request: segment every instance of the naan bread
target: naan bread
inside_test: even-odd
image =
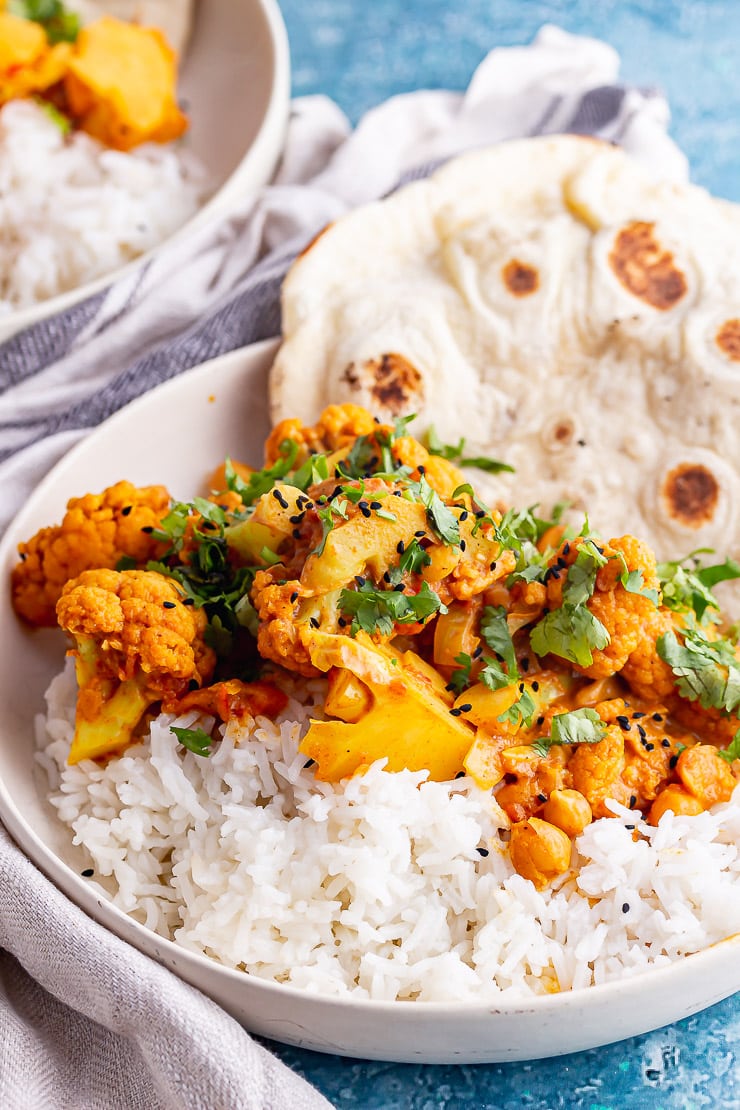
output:
[[[588,513],[592,526],[609,537],[631,532],[650,540],[661,558],[679,558],[698,547],[713,547],[719,555],[740,553],[740,209],[695,187],[654,181],[620,150],[590,139],[562,135],[507,143],[455,159],[429,178],[351,213],[324,231],[293,266],[282,287],[283,341],[270,376],[271,410],[274,421],[293,415],[312,423],[327,403],[356,402],[385,419],[416,411],[415,435],[431,425],[448,443],[466,438],[466,453],[492,455],[514,465],[516,473],[482,477],[477,486],[505,504],[550,506],[563,500]],[[724,602],[740,618],[740,590],[725,587]]]
[[[67,6],[79,14],[84,22],[88,23],[105,15],[111,16],[127,22],[135,22],[144,26],[155,27],[163,31],[171,47],[182,57],[188,39],[193,17],[193,0],[67,0]]]

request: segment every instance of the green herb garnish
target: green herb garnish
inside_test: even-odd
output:
[[[740,758],[740,729],[738,729],[729,745],[725,750],[717,749],[717,755],[727,762],[731,763]]]
[[[465,438],[461,438],[457,445],[446,444],[440,441],[433,427],[430,427],[426,435],[425,446],[430,455],[435,455],[451,461],[456,461],[462,466],[473,466],[489,473],[514,472],[514,468],[508,464],[492,458],[481,456],[464,456]]]
[[[80,21],[78,15],[66,9],[61,0],[8,0],[7,9],[10,14],[38,23],[44,28],[48,41],[52,44],[75,41],[80,31]]]
[[[197,755],[203,757],[208,757],[211,753],[213,740],[210,734],[199,728],[194,729],[171,726],[170,730],[177,738],[180,744],[188,750]]]
[[[698,700],[703,708],[715,708],[731,714],[740,704],[740,662],[736,659],[733,645],[725,639],[709,640],[698,628],[683,630],[683,645],[672,631],[666,633],[658,639],[656,647],[660,658],[670,666],[677,679],[677,686],[681,695],[692,701]]]
[[[409,594],[396,590],[382,590],[373,586],[371,582],[365,580],[355,589],[343,589],[339,595],[338,606],[341,611],[353,618],[350,631],[353,636],[359,629],[371,634],[377,632],[384,636],[391,636],[395,624],[423,622],[435,613],[447,613],[447,608],[436,593],[424,581],[418,594]]]
[[[552,746],[570,744],[597,743],[604,739],[606,732],[606,726],[596,712],[590,708],[583,708],[554,716],[552,717],[550,736],[537,738],[532,744],[532,748],[544,758]]]
[[[682,611],[693,610],[700,623],[706,623],[709,609],[719,612],[720,606],[711,589],[720,582],[740,578],[740,564],[729,558],[722,563],[705,566],[700,565],[698,555],[712,553],[712,549],[702,548],[694,551],[681,560],[665,562],[658,565],[657,570],[661,583],[664,606],[674,611]]]

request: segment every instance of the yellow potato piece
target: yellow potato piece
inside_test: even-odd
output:
[[[473,739],[472,730],[461,719],[450,714],[451,700],[438,673],[412,652],[396,652],[391,647],[377,645],[363,632],[355,638],[316,632],[307,642],[312,662],[323,672],[334,666],[349,671],[367,687],[370,704],[366,712],[354,723],[339,721],[313,721],[299,749],[317,764],[316,777],[323,781],[337,781],[354,773],[362,766],[387,756],[389,771],[429,769],[431,780],[444,781],[455,776]]]
[[[44,90],[57,83],[63,77],[71,50],[70,44],[64,43],[50,47],[43,28],[37,23],[0,11],[0,104],[19,97],[25,97]]]
[[[161,32],[106,17],[86,27],[80,32],[64,83],[69,110],[78,126],[111,147],[125,151],[147,141],[167,142],[180,136],[187,128],[187,120],[176,102],[177,59]]]

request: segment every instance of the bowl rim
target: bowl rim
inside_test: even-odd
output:
[[[282,153],[290,106],[291,86],[291,66],[289,41],[286,26],[277,0],[249,0],[261,10],[269,34],[274,64],[267,108],[254,138],[234,169],[213,194],[188,220],[158,244],[122,265],[90,281],[36,303],[0,316],[0,345],[18,333],[77,304],[84,302],[153,259],[164,247],[176,244],[208,222],[225,214],[245,188],[255,193],[261,186],[252,181],[253,173],[266,182],[272,175]]]
[[[0,820],[27,856],[71,902],[94,918],[100,925],[186,978],[184,971],[201,972],[224,984],[229,983],[249,993],[255,990],[284,1003],[315,1003],[339,1013],[348,1009],[359,1016],[387,1015],[397,1022],[413,1025],[444,1016],[454,1023],[491,1015],[549,1015],[604,1006],[633,997],[636,1004],[642,992],[670,982],[677,998],[685,981],[693,982],[707,968],[715,969],[719,960],[727,966],[728,956],[740,971],[740,933],[732,935],[682,959],[596,985],[541,995],[507,996],[483,1002],[432,1001],[406,1002],[359,998],[350,994],[328,995],[273,981],[221,964],[204,953],[195,952],[145,927],[96,891],[38,835],[30,823],[26,821],[0,775]],[[130,421],[142,407],[165,402],[187,382],[203,381],[209,390],[217,386],[219,375],[240,374],[252,363],[269,364],[280,341],[268,338],[197,365],[147,391],[107,419],[68,451],[37,486],[29,503],[18,513],[0,541],[0,565],[6,565],[16,541],[13,533],[32,502],[56,484],[65,469],[104,437],[111,426]],[[740,977],[737,984],[728,983],[724,998],[740,987]],[[162,950],[169,960],[152,952],[155,947]]]

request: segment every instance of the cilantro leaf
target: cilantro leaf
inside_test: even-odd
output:
[[[736,659],[733,646],[726,639],[708,640],[699,629],[688,629],[683,632],[683,645],[679,642],[674,632],[670,631],[659,638],[656,645],[659,657],[670,666],[677,679],[677,686],[681,695],[692,701],[698,700],[703,708],[715,708],[731,714],[740,704],[740,662]]]
[[[498,716],[497,720],[502,723],[510,723],[517,727],[520,724],[528,728],[537,709],[537,705],[529,690],[525,689],[521,690],[519,699],[510,706],[505,712]]]
[[[458,519],[429,484],[422,474],[418,482],[409,482],[409,488],[424,505],[427,510],[427,516],[434,530],[441,539],[449,545],[458,545],[460,541],[460,535]]]
[[[590,708],[584,708],[552,716],[550,736],[541,737],[533,742],[532,747],[539,754],[544,757],[548,754],[550,747],[558,745],[589,743],[597,743],[604,739],[606,732],[606,726],[596,712]]]
[[[246,506],[251,505],[260,497],[271,489],[276,481],[286,477],[291,470],[298,454],[298,443],[287,438],[280,444],[278,460],[271,466],[251,473],[247,482],[241,478],[234,469],[230,459],[226,458],[225,469],[227,487],[238,494]]]
[[[464,437],[459,440],[457,445],[446,444],[441,441],[432,425],[427,432],[425,446],[430,455],[442,457],[449,461],[459,461],[460,466],[473,466],[490,473],[496,473],[505,471],[513,473],[515,468],[505,463],[489,457],[477,456],[468,457],[464,455],[465,439]]]
[[[436,593],[424,581],[418,594],[409,594],[396,590],[380,590],[369,581],[365,580],[357,589],[343,589],[339,595],[338,606],[342,612],[353,617],[350,630],[352,635],[361,630],[371,633],[377,632],[384,636],[391,636],[395,624],[423,622],[436,612],[447,613],[447,608]]]
[[[657,590],[645,587],[643,572],[639,570],[628,571],[626,568],[620,578],[620,581],[624,589],[631,593],[646,597],[657,607],[660,603],[660,598]]]
[[[486,606],[483,610],[480,625],[480,632],[487,645],[506,666],[510,682],[515,681],[519,675],[514,647],[507,620],[506,609],[502,606],[498,607]]]
[[[722,563],[705,566],[700,565],[698,558],[700,554],[710,553],[712,549],[696,549],[682,560],[659,563],[657,570],[661,583],[664,606],[675,611],[693,610],[700,622],[704,623],[709,608],[719,612],[720,605],[712,591],[712,587],[723,581],[737,579],[740,575],[740,565],[735,560],[728,558]],[[685,565],[691,561],[695,563],[693,567]]]
[[[80,20],[76,14],[67,10],[61,0],[8,0],[7,9],[10,14],[38,23],[43,26],[50,44],[75,41],[80,31]]]
[[[450,675],[450,679],[447,685],[447,689],[458,695],[464,691],[470,684],[470,674],[473,663],[472,657],[466,653],[460,653],[455,658],[455,662],[459,663],[459,667],[454,669]]]
[[[537,655],[542,656],[551,653],[582,667],[590,666],[593,661],[592,649],[603,649],[610,641],[609,633],[604,626],[590,611],[585,605],[575,606],[566,604],[545,615],[532,630],[530,637],[531,646]]]
[[[170,730],[177,738],[180,743],[188,750],[201,757],[208,757],[211,753],[213,740],[210,734],[199,728],[194,729],[171,726]]]
[[[740,758],[740,729],[738,729],[729,745],[725,750],[717,749],[717,755],[727,762],[731,763]]]

